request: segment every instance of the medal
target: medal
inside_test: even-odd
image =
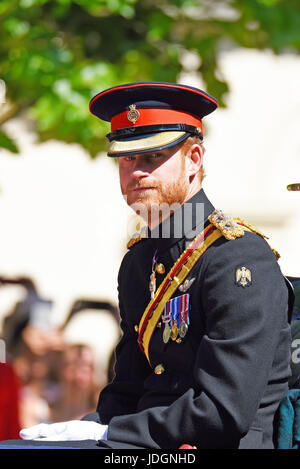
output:
[[[163,339],[166,344],[170,338],[175,341],[179,344],[186,335],[188,330],[189,322],[189,294],[185,294],[174,298],[173,298],[165,303],[165,310],[162,319],[165,324],[165,329],[163,335]]]
[[[169,340],[171,335],[171,330],[168,324],[166,322],[165,327],[163,333],[163,341],[165,344],[168,343]]]
[[[171,338],[174,342],[177,339],[179,330],[178,325],[179,314],[180,312],[178,307],[179,305],[178,298],[181,298],[179,297],[178,297],[173,300],[175,300],[173,304],[173,309],[171,313],[172,321]]]
[[[179,337],[184,338],[188,330],[189,318],[189,295],[183,295],[183,306],[180,313],[181,319],[179,329]]]
[[[165,305],[165,309],[164,314],[162,317],[162,321],[163,321],[165,325],[163,333],[163,341],[165,344],[168,343],[169,340],[171,335],[171,330],[170,325],[171,317],[169,311],[169,306],[168,301]]]
[[[155,297],[154,296],[156,289],[156,272],[160,274],[164,274],[165,272],[165,268],[163,264],[161,263],[157,264],[157,250],[156,250],[153,257],[152,262],[152,271],[150,277],[149,288],[151,295],[151,299]]]
[[[184,321],[182,321],[179,328],[179,336],[182,338],[184,338],[188,330],[188,326],[186,322]]]
[[[156,280],[155,269],[157,261],[157,250],[156,250],[153,257],[152,262],[152,271],[150,277],[149,288],[151,295],[151,300],[152,298],[153,300],[156,289]]]
[[[177,324],[175,323],[174,323],[171,330],[171,338],[174,342],[177,338],[179,329],[178,328]]]
[[[154,294],[156,289],[156,281],[155,272],[152,272],[150,276],[150,278],[149,289],[151,294],[151,298],[154,298]]]

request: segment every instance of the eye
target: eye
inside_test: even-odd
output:
[[[130,155],[126,157],[124,157],[125,162],[126,161],[134,161],[135,159],[135,157]]]
[[[151,157],[155,159],[158,158],[162,157],[164,155],[162,153],[156,152],[157,153],[153,153],[152,152]]]

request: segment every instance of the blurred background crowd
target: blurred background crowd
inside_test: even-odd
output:
[[[19,439],[19,429],[42,423],[47,423],[78,419],[95,410],[101,389],[113,378],[114,350],[119,332],[119,312],[111,303],[79,299],[73,304],[64,321],[59,327],[54,325],[51,320],[52,301],[41,297],[36,289],[33,281],[29,278],[11,279],[0,277],[0,290],[11,285],[19,286],[23,290],[23,298],[17,302],[3,319],[2,340],[5,345],[5,362],[0,364],[0,439]],[[81,321],[92,328],[97,327],[98,340],[96,344],[87,336],[80,333]],[[93,317],[91,322],[89,317],[92,313]]]
[[[114,347],[119,338],[119,314],[117,308],[117,276],[128,238],[140,228],[140,221],[131,213],[120,195],[117,166],[113,160],[105,157],[106,135],[110,127],[89,114],[89,101],[97,92],[122,83],[145,81],[170,81],[198,87],[217,97],[220,108],[204,121],[205,169],[204,190],[217,208],[248,221],[270,237],[270,245],[280,253],[279,265],[286,276],[300,277],[300,192],[287,192],[287,184],[300,183],[300,146],[299,119],[300,97],[300,0],[73,0],[0,0],[0,363],[0,385],[0,439],[18,438],[18,429],[38,423],[78,418],[95,408],[100,390],[113,377]]]

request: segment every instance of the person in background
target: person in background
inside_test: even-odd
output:
[[[99,390],[96,386],[94,379],[95,358],[93,349],[86,344],[66,344],[59,363],[57,389],[55,399],[50,404],[50,421],[57,422],[74,419],[80,419],[86,414],[94,410],[97,402],[97,397]]]
[[[6,345],[7,355],[14,372],[19,382],[19,420],[21,426],[29,426],[44,422],[49,422],[50,412],[47,400],[43,395],[48,385],[49,372],[56,354],[62,350],[63,344],[62,334],[58,328],[50,326],[51,322],[51,310],[52,302],[45,300],[40,297],[32,280],[27,278],[12,279],[2,279],[2,284],[17,284],[24,287],[26,293],[23,301],[18,301],[11,312],[4,318],[2,330],[3,339]]]

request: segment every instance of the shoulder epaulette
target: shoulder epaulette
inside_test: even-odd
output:
[[[143,228],[140,233],[135,233],[132,237],[128,242],[127,245],[127,249],[129,249],[137,243],[143,239],[146,238],[146,228]]]
[[[238,223],[239,222],[244,226],[251,230],[253,232],[259,235],[265,239],[270,239],[267,236],[258,229],[252,225],[248,222],[240,218],[235,218],[235,221],[236,219]]]
[[[270,239],[258,229],[249,223],[242,219],[237,217],[232,218],[225,214],[220,210],[215,210],[208,218],[211,223],[219,230],[226,239],[231,240],[235,239],[244,235],[245,231],[250,231],[257,234],[266,240]],[[271,247],[272,250],[278,260],[280,258],[280,254],[276,250]]]
[[[219,210],[216,210],[209,215],[208,219],[222,234],[227,240],[232,240],[243,236],[245,231],[242,225],[239,224],[235,219],[225,215],[223,211]]]
[[[244,220],[240,219],[241,218],[236,218],[236,220],[251,231],[257,234],[266,240],[270,239],[263,233],[255,227],[249,223]],[[281,257],[277,250],[276,250],[270,246],[270,247],[274,254],[277,260]]]

